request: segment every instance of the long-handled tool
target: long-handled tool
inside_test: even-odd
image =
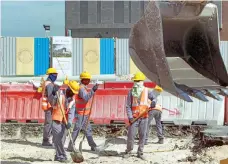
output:
[[[84,158],[80,152],[81,151],[76,150],[74,146],[73,140],[72,138],[70,129],[66,129],[68,130],[68,134],[70,138],[71,144],[72,142],[73,152],[70,153],[72,160],[76,163],[80,163],[84,161]],[[62,102],[61,104],[60,99],[59,92],[56,92],[57,97],[58,101],[57,101],[60,107],[62,115],[63,115],[63,118],[66,125],[67,123],[66,117],[63,110]]]
[[[149,111],[147,110],[143,111],[143,112],[139,114],[139,116],[133,119],[133,121],[122,128],[115,134],[116,137],[122,133],[130,126],[143,116],[145,114]],[[109,143],[112,143],[118,139],[116,138],[110,138],[106,140],[105,142],[106,143],[100,144],[104,146],[100,149],[103,150],[107,148]]]
[[[90,108],[90,111],[88,117],[86,121],[86,125],[84,130],[84,134],[82,139],[79,144],[79,150],[82,154],[82,144],[85,138],[88,125],[90,118],[90,116],[92,112],[92,107],[94,102],[95,96],[95,95],[94,93],[92,100]]]

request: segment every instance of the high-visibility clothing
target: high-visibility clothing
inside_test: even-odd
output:
[[[63,114],[62,113],[61,108],[58,102],[57,102],[57,106],[56,104],[54,108],[53,106],[52,117],[52,119],[56,121],[64,122],[63,113],[66,116],[69,111],[70,107],[71,109],[75,102],[74,98],[71,102],[70,101],[66,107],[66,99],[65,95],[61,92],[59,98],[60,99],[56,101],[61,101],[60,102],[62,106]],[[67,117],[66,118],[67,120]]]
[[[155,104],[157,105],[153,108],[148,109],[150,110],[157,110],[162,111],[162,106],[158,104]]]
[[[148,88],[144,88],[141,94],[140,100],[136,97],[132,97],[132,109],[133,117],[135,118],[139,116],[140,114],[146,110],[148,110],[150,104],[150,100],[148,98]],[[146,112],[143,116],[142,118],[147,118],[148,116],[148,112]]]
[[[49,81],[45,81],[44,85],[44,89],[42,91],[42,110],[49,110],[47,109],[51,108],[51,104],[49,103],[46,95],[45,94],[45,89],[47,85],[51,84],[53,83]]]
[[[78,114],[81,115],[89,115],[91,108],[90,110],[91,106],[91,102],[89,101],[87,102],[78,95],[80,94],[76,94],[75,96],[76,104],[76,109]],[[87,88],[86,88],[82,85],[80,85],[80,89],[83,88],[84,88],[88,95],[88,91]]]

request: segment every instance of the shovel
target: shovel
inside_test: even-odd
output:
[[[90,108],[90,112],[86,122],[86,125],[84,130],[84,134],[82,139],[79,144],[79,150],[82,154],[82,144],[84,140],[86,135],[85,136],[86,132],[90,118],[90,116],[92,112],[92,108],[94,101],[95,93],[94,93],[91,104]]]
[[[68,130],[68,134],[70,138],[71,144],[72,142],[73,152],[70,153],[72,160],[76,163],[80,163],[84,161],[84,157],[82,155],[78,150],[76,150],[73,144],[73,140],[72,138],[70,129],[66,129]],[[60,106],[61,112],[62,113],[65,124],[67,124],[67,122],[63,109],[63,107],[60,101],[59,92],[56,92],[57,97],[58,101],[58,105]]]
[[[133,119],[133,121],[122,128],[121,127],[120,131],[119,131],[114,135],[117,136],[121,134],[130,126],[143,116],[145,114],[149,111],[147,110],[143,111],[143,112],[139,114],[139,116]],[[104,145],[101,149],[103,150],[107,148],[109,146],[106,146],[110,143],[114,143],[112,142],[116,141],[117,138],[112,138],[108,139],[105,141],[106,142],[100,145]]]

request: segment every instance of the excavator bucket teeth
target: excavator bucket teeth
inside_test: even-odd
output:
[[[221,88],[219,94],[223,96],[228,96],[228,89],[225,88]]]
[[[206,95],[219,101],[222,101],[222,98],[217,94],[216,90],[208,89],[206,89]]]
[[[191,88],[206,86],[221,86],[225,87],[228,86],[228,75],[222,58],[220,53],[219,44],[218,22],[217,9],[216,5],[202,1],[204,3],[184,1],[173,1],[169,2],[165,1],[149,1],[143,16],[131,29],[129,39],[129,52],[132,59],[138,68],[150,79],[162,87],[168,92],[185,100],[191,102],[190,95],[203,101],[208,101],[202,92]]]
[[[182,89],[184,91],[188,93],[190,94],[188,95],[192,95],[191,96],[201,100],[205,102],[209,101],[208,100],[204,94],[204,93],[199,90],[192,88],[189,87],[185,85],[181,84],[176,84],[177,87]]]

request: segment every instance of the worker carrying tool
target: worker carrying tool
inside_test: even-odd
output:
[[[48,76],[47,80],[43,83],[42,88],[42,109],[44,110],[45,114],[45,118],[43,132],[43,140],[42,145],[45,146],[52,146],[51,137],[52,139],[52,131],[51,127],[52,119],[52,112],[54,104],[56,104],[56,98],[55,94],[56,92],[59,88],[59,86],[55,85],[54,82],[56,81],[58,73],[57,72],[55,68],[49,68],[46,73]]]
[[[157,143],[159,144],[163,144],[164,143],[164,139],[162,125],[161,123],[162,109],[161,105],[157,104],[157,99],[153,99],[152,103],[151,101],[151,106],[150,106],[148,114],[149,114],[147,130],[146,135],[145,141],[145,145],[149,144],[148,143],[148,139],[150,130],[150,125],[154,117],[156,124],[156,128],[158,139],[159,139]],[[154,89],[154,90],[156,97],[163,91],[163,89],[157,85],[156,85]]]
[[[133,78],[134,84],[133,88],[129,91],[127,99],[127,107],[126,105],[127,114],[129,121],[131,125],[128,129],[127,140],[127,148],[123,157],[128,158],[129,157],[134,146],[134,139],[136,134],[137,128],[138,126],[139,136],[139,145],[137,153],[137,157],[143,159],[141,160],[146,160],[144,156],[143,155],[143,150],[145,141],[147,125],[148,123],[148,112],[144,111],[149,109],[152,100],[156,98],[152,91],[148,90],[150,89],[145,87],[143,82],[146,78],[144,74],[140,72],[139,72],[135,74]],[[143,116],[133,123],[134,118],[138,118],[137,117],[144,112],[146,113]]]
[[[79,84],[75,81],[69,81],[68,86],[65,92],[61,91],[57,91],[59,96],[57,96],[58,100],[57,99],[55,106],[53,107],[52,118],[53,121],[52,126],[53,140],[56,152],[54,160],[56,161],[63,162],[69,162],[67,158],[66,153],[64,149],[64,145],[66,138],[66,127],[68,130],[71,126],[74,118],[75,108],[75,99],[74,95],[78,93],[79,88]],[[67,113],[68,119],[66,123],[64,120],[64,115],[66,115]],[[60,103],[58,104],[57,100]]]
[[[79,92],[77,96],[76,94],[76,115],[77,119],[72,133],[73,144],[70,142],[68,146],[68,151],[73,151],[72,144],[73,146],[81,129],[83,129],[86,135],[87,140],[89,145],[90,146],[92,151],[99,151],[97,146],[93,139],[92,134],[92,129],[90,124],[88,121],[87,128],[88,129],[84,129],[86,128],[87,119],[88,119],[92,104],[90,104],[89,100],[94,94],[98,88],[98,84],[94,85],[90,92],[88,92],[87,86],[90,82],[91,76],[88,72],[82,72],[80,75],[81,82]]]

